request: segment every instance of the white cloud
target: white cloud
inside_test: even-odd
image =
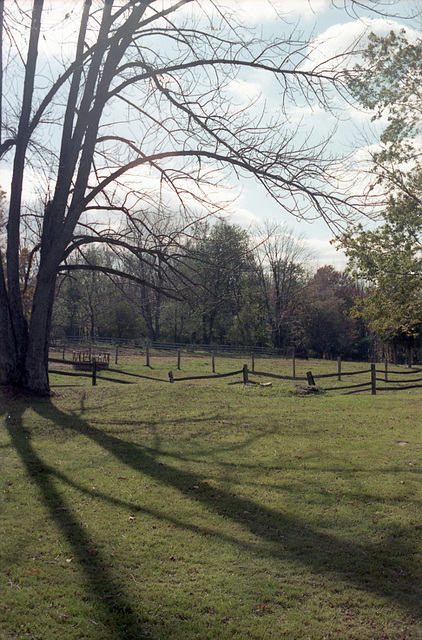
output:
[[[44,198],[48,190],[48,180],[45,175],[29,167],[25,167],[25,176],[23,188],[23,202],[30,205]],[[0,188],[6,192],[8,199],[10,196],[10,192],[12,176],[12,166],[4,163],[0,169]]]
[[[360,61],[360,57],[355,54],[348,56],[342,55],[353,49],[354,44],[359,41],[360,49],[365,47],[367,37],[372,31],[380,36],[387,35],[391,30],[399,32],[404,26],[396,21],[364,18],[362,19],[333,25],[316,37],[309,43],[306,60],[302,67],[303,70],[310,70],[315,68],[328,70],[353,65]],[[406,29],[407,38],[411,41],[415,41],[421,34],[411,29]]]
[[[336,269],[340,271],[345,269],[348,260],[342,250],[336,250],[336,247],[331,244],[329,240],[310,238],[305,238],[304,243],[309,249],[315,257],[314,263],[317,269],[326,265],[331,265]]]
[[[243,97],[247,99],[255,99],[259,97],[262,92],[262,88],[258,83],[254,82],[249,82],[239,79],[233,79],[228,83],[227,88],[235,95]]]
[[[0,188],[4,191],[9,195],[11,180],[12,175],[11,173],[11,169],[5,165],[3,165],[0,169]]]
[[[81,0],[47,0],[42,14],[41,27],[42,35],[39,40],[38,49],[40,56],[48,59],[55,57],[61,60],[65,60],[74,53],[79,26],[82,4]],[[5,9],[14,21],[16,27],[13,32],[14,44],[21,52],[26,52],[28,45],[27,41],[33,2],[29,0],[22,0],[19,4],[10,2]]]
[[[288,110],[289,122],[297,124],[302,123],[306,123],[307,129],[307,136],[310,136],[311,129],[317,127],[319,133],[324,132],[324,136],[323,137],[328,135],[335,125],[336,119],[332,112],[328,111],[318,104],[308,104],[303,106],[295,105],[291,105]]]
[[[250,210],[246,208],[240,207],[233,207],[234,211],[230,216],[230,222],[238,225],[242,227],[247,229],[252,226],[253,226],[262,222],[258,216]]]
[[[331,0],[227,0],[224,2],[218,2],[219,7],[225,5],[231,7],[235,7],[242,19],[247,19],[254,22],[261,21],[272,20],[281,15],[287,17],[295,15],[305,17],[314,17],[316,13],[326,10],[329,6]]]
[[[317,14],[329,8],[331,0],[201,0],[201,2],[196,2],[186,5],[186,12],[197,14],[206,14],[211,17],[213,15],[225,15],[229,14],[236,15],[241,21],[255,24],[274,20],[280,15],[287,18],[292,17],[312,18]],[[163,0],[163,4],[168,4],[170,0]]]

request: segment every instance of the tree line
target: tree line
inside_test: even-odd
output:
[[[179,263],[180,283],[175,282],[173,273],[174,298],[163,295],[167,264],[155,257],[149,264],[134,263],[125,267],[149,283],[155,280],[157,288],[101,271],[101,265],[120,271],[119,256],[93,248],[75,258],[72,264],[79,268],[59,278],[53,316],[53,333],[62,336],[133,338],[144,337],[152,341],[204,344],[237,344],[270,347],[285,350],[291,346],[317,357],[366,358],[371,340],[370,332],[362,320],[351,317],[350,311],[363,290],[350,276],[327,265],[312,272],[312,257],[303,240],[296,238],[287,230],[266,225],[259,233],[248,231],[226,221],[219,221],[213,225],[203,224],[185,248],[183,266]]]

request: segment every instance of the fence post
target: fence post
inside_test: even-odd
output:
[[[174,383],[174,379],[172,371],[169,371],[168,374],[170,383]]]
[[[388,358],[386,355],[385,360],[385,380],[387,383],[388,379]]]
[[[311,371],[308,371],[306,375],[307,375],[308,383],[308,385],[313,386],[315,386],[315,381],[313,375]]]
[[[295,355],[293,352],[292,363],[292,374],[294,380],[296,378],[295,361]]]
[[[253,351],[251,355],[252,362],[251,367],[252,365],[252,372],[256,371],[255,370],[255,355]]]
[[[115,356],[115,363],[117,366],[118,362],[118,345],[116,345]]]
[[[66,348],[66,344],[63,345],[62,359],[65,360],[65,354]]]
[[[177,369],[180,370],[181,358],[181,351],[182,350],[178,349],[177,365]]]
[[[147,343],[146,346],[146,366],[149,367],[150,365],[149,348],[149,343]]]
[[[341,381],[341,357],[339,356],[337,360],[338,366],[338,380]]]
[[[213,350],[212,355],[212,372],[215,373],[215,354]]]
[[[376,365],[377,364],[373,363],[371,365],[371,393],[372,395],[376,395]]]
[[[97,361],[95,357],[93,358],[92,359],[92,386],[96,386],[97,382]]]
[[[247,364],[244,364],[243,367],[243,380],[244,384],[248,384],[248,368]]]

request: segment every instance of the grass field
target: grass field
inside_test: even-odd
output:
[[[1,504],[0,639],[30,638],[34,640],[225,639],[352,640],[418,640],[422,639],[421,502],[421,456],[422,390],[346,396],[335,393],[302,397],[291,394],[292,382],[274,380],[273,387],[234,385],[229,378],[171,384],[147,380],[126,387],[104,382],[92,388],[89,380],[52,376],[54,395],[49,399],[37,399],[0,390]],[[164,379],[171,368],[176,375],[210,373],[210,358],[183,361],[180,373],[168,359],[155,359],[149,369],[132,358],[118,367]],[[242,368],[243,362],[225,359],[217,362],[217,373]],[[265,370],[282,371],[280,363],[264,361]],[[319,372],[335,371],[336,363],[323,363]],[[299,367],[317,372],[317,363],[300,363]]]

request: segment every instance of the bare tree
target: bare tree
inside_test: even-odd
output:
[[[119,247],[141,260],[147,255],[129,233],[119,232],[121,215],[129,217],[133,227],[148,232],[148,213],[159,211],[178,215],[188,226],[194,218],[221,211],[225,204],[215,194],[229,173],[239,179],[251,174],[285,208],[299,216],[309,210],[328,219],[344,215],[344,201],[330,186],[330,161],[322,156],[324,149],[298,142],[281,108],[279,117],[269,120],[258,111],[259,101],[235,105],[230,93],[230,82],[245,69],[272,75],[280,87],[280,103],[287,109],[300,93],[302,99],[323,102],[325,87],[341,83],[337,70],[302,69],[308,45],[289,33],[281,40],[263,41],[236,23],[236,15],[219,12],[218,3],[186,0],[80,0],[71,6],[34,0],[30,8],[27,2],[0,3],[0,32],[3,49],[0,69],[3,92],[0,154],[12,169],[5,258],[0,260],[0,383],[21,386],[40,394],[48,393],[48,341],[57,272],[75,267],[65,261],[74,251],[87,243]],[[37,264],[35,289],[29,323],[23,311],[19,266],[21,224],[30,216],[24,197],[30,190],[32,177],[43,200],[43,211],[32,219],[31,228],[40,230],[30,249],[31,265]],[[178,243],[167,242],[168,253],[159,255],[175,271],[181,254],[180,229]],[[54,34],[63,31],[63,46],[58,47]],[[171,283],[161,284],[167,294]]]
[[[312,259],[312,253],[306,245],[302,237],[295,237],[293,231],[267,221],[258,234],[264,239],[255,252],[258,269],[260,286],[263,296],[273,343],[278,348],[283,348],[289,344],[291,331],[295,323],[295,318],[304,300],[304,292],[309,276],[309,264]]]

